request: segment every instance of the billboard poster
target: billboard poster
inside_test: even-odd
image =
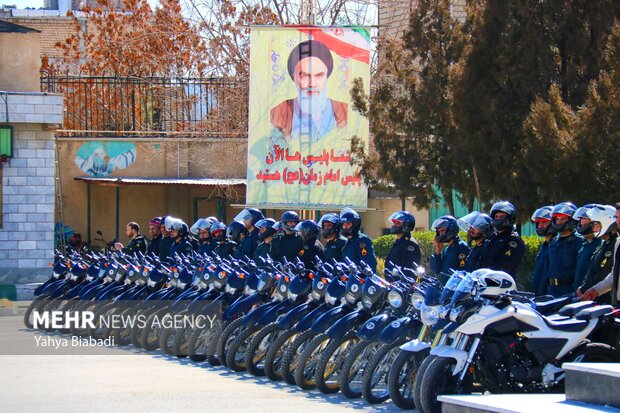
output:
[[[369,91],[370,35],[369,29],[361,27],[336,27],[289,26],[283,27],[252,27],[251,44],[248,160],[246,204],[261,207],[282,207],[316,209],[333,209],[345,206],[363,208],[367,207],[367,188],[360,176],[358,167],[350,163],[350,138],[357,135],[368,147],[368,120],[353,110],[350,94],[352,83],[355,78],[363,79],[365,90]]]

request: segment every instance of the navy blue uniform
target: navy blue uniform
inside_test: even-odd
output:
[[[159,256],[160,252],[160,246],[163,238],[161,234],[160,235],[152,239],[151,240],[148,246],[147,251],[148,254],[154,254],[155,256]]]
[[[250,233],[246,235],[237,248],[236,257],[240,259],[245,259],[246,256],[250,258],[254,257],[255,252],[259,242],[258,236],[259,230],[258,228],[254,228]]]
[[[347,240],[342,235],[336,238],[327,242],[325,246],[324,253],[324,261],[331,263],[333,263],[334,258],[337,262],[341,262],[343,258],[343,254],[342,251]]]
[[[146,251],[146,240],[143,235],[139,234],[129,242],[127,246],[122,248],[122,252],[129,255],[132,255],[138,251],[144,254]]]
[[[163,237],[160,243],[160,248],[159,255],[160,261],[164,261],[168,257],[170,250],[171,247],[174,242],[173,238],[169,236],[165,237]]]
[[[272,252],[272,259],[283,262],[285,257],[289,262],[294,260],[303,246],[303,240],[294,233],[290,234],[285,233],[280,235],[274,236],[272,243],[273,243]]]
[[[373,271],[376,271],[377,261],[373,246],[372,240],[360,231],[359,233],[347,239],[342,251],[344,259],[348,258],[357,265],[364,261]]]
[[[577,256],[582,243],[582,238],[574,232],[565,238],[559,236],[552,240],[549,246],[549,268],[547,274],[548,283],[547,294],[558,296],[567,294],[574,292],[573,287],[577,262]]]
[[[214,252],[218,254],[221,258],[229,258],[229,256],[234,257],[237,249],[237,243],[227,239],[222,243],[217,244],[215,248],[214,247]]]
[[[440,254],[433,254],[430,258],[430,263],[431,269],[438,277],[440,273],[451,274],[451,270],[458,271],[465,270],[466,264],[466,260],[470,252],[470,249],[464,241],[459,236],[455,236],[451,245],[445,246]]]
[[[315,258],[318,256],[322,261],[324,257],[324,249],[322,244],[315,238],[313,238],[304,243],[302,247],[298,252],[298,257],[304,264],[306,268],[311,269],[316,268],[316,262]]]
[[[538,253],[535,260],[535,266],[532,278],[532,292],[538,295],[545,295],[549,284],[547,276],[549,264],[548,251],[549,246],[549,242],[545,240],[541,245]]]
[[[267,259],[269,255],[270,257],[271,255],[272,248],[273,246],[273,242],[265,243],[267,242],[262,242],[257,246],[253,259],[258,266],[264,265],[263,264],[263,260],[260,258],[264,258]]]
[[[602,242],[593,253],[587,273],[580,287],[581,292],[583,293],[604,279],[608,274],[612,272],[614,263],[614,256],[613,256],[615,244],[618,236],[614,233],[609,239]],[[597,297],[596,301],[600,303],[611,303],[611,298],[610,293],[606,293]]]
[[[506,272],[514,277],[516,276],[518,268],[525,252],[525,245],[521,238],[516,231],[512,231],[506,230],[501,233],[497,233],[490,237],[488,242],[486,258],[483,267]]]
[[[470,272],[482,268],[486,259],[488,244],[488,240],[482,240],[484,241],[480,244],[475,243],[471,251],[466,260],[465,269]]]
[[[410,232],[406,232],[394,242],[385,260],[385,268],[392,269],[394,265],[403,268],[416,268],[412,263],[419,264],[421,259],[421,252],[416,240],[412,238]]]
[[[172,244],[168,256],[169,259],[174,259],[175,254],[188,256],[191,255],[194,251],[192,244],[187,239],[181,238],[181,240],[177,242],[175,239]]]
[[[598,238],[594,238],[590,240],[584,238],[582,245],[578,253],[577,258],[577,264],[575,272],[575,280],[573,284],[573,291],[576,291],[582,283],[589,269],[590,263],[592,256],[597,248],[601,245],[602,239]]]
[[[217,245],[215,241],[214,241],[210,238],[205,239],[207,240],[202,240],[198,249],[199,254],[205,254],[210,255],[214,250]]]

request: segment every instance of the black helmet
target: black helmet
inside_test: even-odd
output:
[[[264,219],[264,216],[261,211],[255,208],[246,208],[237,215],[234,219],[234,221],[238,222],[245,225],[245,221],[250,221],[252,226],[255,226],[256,223],[262,219]]]
[[[225,224],[221,222],[214,222],[211,227],[210,230],[212,237],[216,242],[220,242],[225,240],[226,236],[227,228]]]
[[[263,240],[268,237],[273,235],[278,231],[274,227],[276,223],[275,219],[270,218],[266,218],[259,221],[254,226],[260,230],[258,236],[259,240]]]
[[[301,222],[296,225],[295,230],[300,236],[304,243],[310,240],[318,238],[318,225],[312,220],[306,220]]]
[[[597,206],[597,204],[588,204],[579,208],[578,208],[573,217],[577,222],[577,232],[582,235],[588,235],[594,233],[594,224],[592,221],[582,226],[580,222],[582,218],[590,219],[587,213],[589,210]]]
[[[299,223],[300,219],[298,214],[294,211],[285,211],[282,215],[280,220],[282,229],[289,232],[294,232],[294,226],[292,227],[286,224],[287,222],[291,222],[291,221],[295,222],[295,226]]]
[[[228,227],[226,234],[228,238],[237,243],[241,241],[241,236],[247,234],[247,230],[243,224],[237,221],[233,221]]]
[[[551,226],[550,224],[545,228],[538,226],[542,222],[547,222],[551,223],[552,219],[551,213],[554,206],[544,206],[537,209],[532,215],[531,219],[534,223],[536,227],[536,232],[539,236],[554,235],[558,232]]]
[[[361,225],[361,217],[357,212],[350,208],[346,208],[341,211],[340,218],[340,223],[341,231],[342,235],[346,236],[350,236],[355,235],[359,232]],[[345,223],[352,223],[353,225],[349,228],[346,229],[341,225]]]
[[[340,218],[338,214],[334,213],[328,213],[323,215],[317,224],[320,230],[322,237],[326,238],[332,234],[338,235],[340,231]],[[333,225],[328,229],[324,229],[323,224],[327,222],[331,223]]]
[[[516,217],[516,209],[513,204],[507,201],[500,201],[493,204],[490,213],[492,220],[492,225],[496,230],[500,231],[508,229],[512,229],[515,223]],[[499,220],[495,218],[495,214],[499,212],[504,212],[507,216],[503,219]]]
[[[577,210],[576,206],[570,202],[563,202],[554,206],[551,212],[552,220],[552,225],[555,230],[560,233],[567,231],[571,231],[575,229],[577,222],[573,217]],[[558,224],[556,220],[560,216],[564,216],[568,217],[568,221],[562,224]]]
[[[408,232],[412,231],[415,227],[415,217],[410,212],[406,211],[399,211],[392,214],[388,219],[388,223],[391,224],[390,231],[391,234],[399,234],[404,232]]]
[[[431,229],[436,231],[436,235],[435,238],[438,242],[443,243],[448,242],[454,238],[458,233],[459,228],[456,220],[453,216],[445,215],[435,220],[432,225]],[[446,228],[446,232],[440,236],[439,229]]]

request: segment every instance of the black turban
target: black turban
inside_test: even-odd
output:
[[[311,57],[317,57],[327,66],[327,77],[331,75],[333,68],[333,58],[329,48],[324,44],[318,41],[310,40],[298,44],[291,52],[288,59],[288,71],[291,78],[294,79],[294,73],[297,63],[304,58]]]

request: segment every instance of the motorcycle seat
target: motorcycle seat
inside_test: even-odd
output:
[[[573,304],[567,305],[560,309],[559,314],[565,316],[573,317],[582,310],[596,305],[593,301],[584,301],[582,302],[578,302]]]
[[[543,314],[548,314],[557,311],[570,301],[572,299],[569,297],[561,297],[541,302],[536,302],[536,311]]]
[[[577,319],[582,320],[589,320],[601,317],[601,316],[613,311],[613,307],[610,305],[600,305],[602,306],[591,307],[583,310],[579,312],[576,316]]]
[[[554,330],[566,332],[578,332],[583,330],[588,324],[588,322],[584,320],[580,320],[570,319],[563,321],[558,321],[551,319],[546,318],[548,317],[543,317],[544,321],[548,327]]]

